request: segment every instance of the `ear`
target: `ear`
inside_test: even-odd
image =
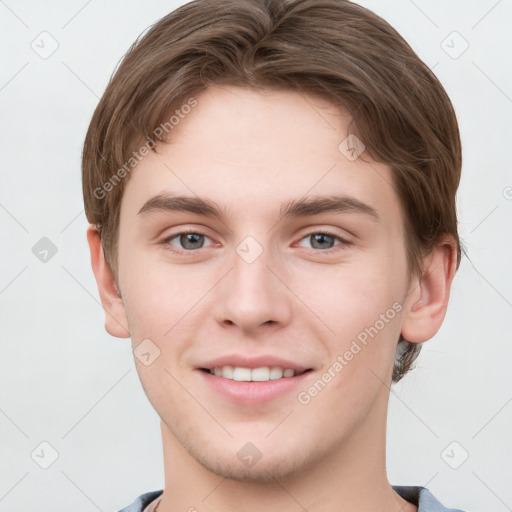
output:
[[[91,255],[91,263],[99,291],[101,301],[105,314],[105,329],[110,335],[121,338],[126,338],[130,337],[127,319],[123,302],[116,285],[112,272],[105,259],[103,248],[99,232],[92,224],[87,230],[87,238]]]
[[[408,297],[405,303],[405,311],[401,334],[407,340],[415,343],[427,341],[437,333],[444,319],[448,304],[451,286],[457,267],[457,252],[454,240],[450,237],[444,237],[426,257],[424,261],[424,269],[421,276],[411,282]]]

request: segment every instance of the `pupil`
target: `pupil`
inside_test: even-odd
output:
[[[312,235],[313,237],[314,243],[312,244],[314,248],[318,248],[316,247],[314,247],[316,242],[325,242],[325,239],[331,239],[332,242],[333,237],[329,235],[320,233],[318,234]],[[320,248],[325,248],[325,245],[321,245]]]
[[[191,249],[198,248],[192,244],[199,242],[197,241],[201,239],[202,235],[195,233],[189,233],[182,235],[180,241],[185,249]],[[192,247],[189,247],[189,241],[192,245]],[[193,239],[190,242],[189,237]]]

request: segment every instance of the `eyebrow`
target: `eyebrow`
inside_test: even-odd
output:
[[[347,196],[336,196],[310,196],[298,200],[294,199],[281,204],[280,213],[282,217],[303,217],[312,216],[324,213],[357,213],[366,215],[378,222],[380,218],[375,208],[353,197]],[[163,194],[159,194],[147,200],[137,214],[143,216],[160,211],[169,212],[186,212],[193,213],[208,217],[216,218],[222,221],[226,218],[226,211],[222,208],[216,202],[206,198],[187,196],[175,196]]]

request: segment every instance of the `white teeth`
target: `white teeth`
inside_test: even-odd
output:
[[[270,373],[270,369],[267,367],[264,367],[260,368],[252,369],[251,374],[251,380],[256,381],[268,381],[269,379]]]
[[[230,365],[225,365],[227,366],[213,368],[210,372],[217,376],[221,376],[228,379],[238,381],[253,381],[262,382],[270,380],[276,380],[285,377],[292,377],[301,372],[296,372],[292,369],[285,369],[278,367],[262,367],[253,369],[241,367],[234,367]]]
[[[251,381],[251,369],[238,367],[235,367],[233,371],[233,375],[232,376],[233,380],[238,381]]]
[[[283,377],[283,371],[281,368],[277,367],[272,367],[270,370],[270,374],[269,376],[270,380],[274,380],[279,379]]]
[[[233,372],[234,374],[233,367],[231,366],[225,366],[223,367],[222,368],[222,376],[229,379],[233,379]]]

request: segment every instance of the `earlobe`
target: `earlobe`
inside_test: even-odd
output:
[[[457,254],[455,243],[451,237],[445,237],[424,260],[425,265],[421,277],[415,280],[409,292],[404,309],[405,311],[401,334],[407,340],[415,343],[427,341],[437,333],[442,324],[447,309],[451,286],[457,266]]]
[[[87,228],[87,238],[90,250],[91,258],[91,264],[98,288],[102,305],[105,312],[105,328],[110,335],[121,338],[126,338],[130,337],[127,319],[123,301],[110,268],[106,262],[99,232],[93,225]]]

